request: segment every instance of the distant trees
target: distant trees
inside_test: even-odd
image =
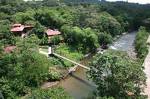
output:
[[[143,26],[145,26],[149,31],[150,29],[150,18],[146,18],[148,19],[143,20]]]
[[[0,11],[10,15],[14,14],[19,11],[25,11],[27,9],[26,2],[25,4],[24,0],[0,0]]]
[[[86,25],[88,27],[93,27],[91,28],[96,29],[100,31],[101,32],[105,32],[109,33],[113,36],[115,36],[121,33],[122,31],[121,24],[112,16],[106,12],[101,12],[103,13],[98,14],[100,13],[94,14],[96,13],[92,13],[91,18],[89,18],[85,19]]]
[[[141,26],[143,20],[149,17],[150,16],[150,12],[148,11],[150,6],[150,5],[144,5],[129,3],[125,2],[121,2],[113,3],[115,2],[110,3],[106,2],[108,3],[103,4],[101,8],[105,11],[114,16],[114,17],[121,16],[122,16],[122,20],[123,19],[125,18],[128,23],[128,27],[129,26],[128,30],[132,30],[137,29]]]
[[[97,94],[95,95],[102,97],[115,97],[113,98],[118,99],[137,98],[144,99],[144,96],[141,95],[142,89],[144,87],[142,87],[145,83],[145,79],[146,79],[145,75],[143,71],[142,63],[137,62],[129,58],[125,53],[116,51],[108,51],[103,54],[100,54],[96,55],[90,65],[91,70],[89,72],[89,77],[94,81],[97,86]],[[102,99],[104,98],[99,98]]]
[[[35,21],[35,19],[34,19],[34,14],[35,14],[34,10],[28,11],[24,13],[24,12],[19,12],[15,14],[12,16],[12,18],[15,23],[21,23],[21,24],[24,24],[27,23],[28,21]],[[29,9],[30,10],[30,9]],[[33,24],[33,23],[32,24]]]
[[[42,5],[47,6],[58,6],[59,4],[59,0],[43,0],[42,3]]]
[[[117,20],[107,13],[102,13],[100,16],[99,22],[101,22],[98,24],[102,26],[102,30],[107,32],[108,33],[109,33],[113,36],[120,34],[122,30],[121,31],[121,26],[119,22]]]
[[[43,9],[39,9],[36,13],[35,15],[35,19],[39,21],[42,25],[44,25],[48,27],[55,28],[60,28],[64,22],[63,18],[62,17],[58,11],[56,10]]]
[[[101,1],[97,0],[62,0],[66,3],[71,4],[90,4],[99,3]]]

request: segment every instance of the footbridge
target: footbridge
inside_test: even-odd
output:
[[[78,63],[72,60],[60,55],[56,53],[54,53],[52,54],[58,57],[68,61],[72,63],[85,69],[90,70],[90,68],[81,64]],[[75,66],[75,68],[76,68],[76,67]]]
[[[39,53],[40,53],[48,57],[50,56],[48,55],[53,55],[57,57],[68,61],[74,64],[75,64],[75,66],[69,69],[69,73],[75,71],[78,66],[79,66],[85,69],[90,70],[90,68],[86,66],[72,60],[67,58],[68,57],[65,57],[53,52],[53,51],[49,51],[48,53],[43,51],[40,49],[39,48]],[[51,50],[51,48],[49,49]]]

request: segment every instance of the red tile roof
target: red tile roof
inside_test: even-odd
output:
[[[11,30],[11,32],[21,32],[26,28],[32,28],[34,26],[27,25],[17,24],[13,24]]]
[[[9,53],[13,51],[16,47],[17,46],[7,46],[9,47],[5,47],[4,50],[6,53]]]
[[[20,24],[14,24],[11,26],[16,27],[18,27],[22,25]]]
[[[23,31],[25,27],[23,26],[25,25],[20,25],[22,26],[16,26],[12,27],[11,32],[19,32]]]
[[[61,34],[58,30],[54,30],[48,29],[46,32],[48,36],[52,36]]]

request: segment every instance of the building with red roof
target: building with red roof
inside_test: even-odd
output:
[[[20,25],[20,26],[13,25],[12,29],[11,27],[11,32],[23,32],[24,28],[25,28],[24,25]]]
[[[48,42],[51,43],[51,38],[53,37],[61,34],[61,32],[57,30],[47,29],[45,32],[48,38]],[[61,41],[62,41],[62,40],[61,39]]]
[[[57,30],[53,30],[49,29],[45,31],[47,32],[46,33],[48,37],[55,36],[56,35],[60,35],[62,33]]]
[[[11,28],[11,32],[12,32],[17,36],[25,37],[28,33],[28,31],[32,29],[33,27],[31,25],[27,25],[17,24],[13,24]]]

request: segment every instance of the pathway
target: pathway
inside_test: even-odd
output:
[[[78,63],[74,61],[60,55],[55,53],[52,54],[54,55],[68,61],[77,65],[76,67],[75,65],[74,69],[78,67],[77,66],[79,66],[85,69],[90,70],[90,68],[81,64]]]
[[[147,87],[145,89],[145,94],[148,95],[148,99],[150,99],[150,46],[149,48],[149,52],[144,62],[144,66],[145,68],[144,72],[146,73],[147,80],[146,81]],[[150,41],[150,36],[149,39]]]
[[[76,66],[75,66],[68,71],[70,72],[75,71],[78,66],[79,66],[85,69],[90,70],[90,68],[81,64],[78,63],[65,57],[60,55],[56,53],[54,53],[52,54],[58,57],[68,61],[74,64],[76,64]],[[47,53],[43,51],[42,52],[40,48],[39,50],[39,54],[40,53],[47,56],[48,58],[48,53]]]

